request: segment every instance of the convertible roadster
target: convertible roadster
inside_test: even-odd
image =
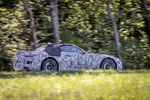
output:
[[[51,71],[55,71],[59,70],[60,71],[65,70],[69,70],[94,69],[92,70],[101,69],[113,69],[122,70],[122,63],[118,58],[111,56],[103,54],[92,54],[88,53],[82,49],[77,46],[70,44],[65,43],[63,44],[52,44],[38,48],[35,50],[30,52],[28,51],[19,51],[16,56],[14,60],[14,70],[42,70]]]

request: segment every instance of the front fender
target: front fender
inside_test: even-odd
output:
[[[99,70],[101,62],[105,59],[108,58],[112,59],[116,62],[117,68],[117,70],[122,70],[123,69],[121,60],[113,56],[111,56],[103,54],[92,54],[94,57],[95,58],[93,63],[92,64],[94,67],[95,65],[97,70],[98,68]]]

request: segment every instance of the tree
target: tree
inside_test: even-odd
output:
[[[122,59],[120,53],[120,44],[119,33],[117,27],[117,26],[114,15],[112,13],[110,7],[110,1],[111,0],[107,1],[107,9],[109,17],[111,18],[114,31],[115,35],[115,39],[117,51],[117,54],[118,58]]]
[[[57,0],[49,0],[50,7],[49,5],[50,9],[51,17],[53,28],[54,37],[54,41],[55,43],[59,43],[60,38],[59,35],[59,25],[58,18],[59,20],[58,15],[58,9]]]
[[[26,0],[21,0],[23,1],[23,5],[28,14],[29,14],[30,18],[31,25],[33,37],[34,47],[35,48],[39,47],[38,46],[37,37],[36,29],[35,22],[32,10],[30,8],[28,5]]]
[[[142,4],[142,8],[144,8],[144,12],[146,17],[145,18],[145,31],[148,37],[149,45],[150,43],[150,15],[148,10],[147,1],[145,0],[141,0]]]

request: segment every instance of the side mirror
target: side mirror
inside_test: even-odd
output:
[[[86,52],[82,52],[82,54],[86,54]]]

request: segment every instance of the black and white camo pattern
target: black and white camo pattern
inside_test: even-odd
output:
[[[17,54],[15,59],[14,60],[14,70],[23,70],[24,68],[28,68],[30,70],[41,70],[41,65],[44,60],[48,58],[52,58],[56,60],[58,62],[59,70],[72,70],[91,69],[95,70],[100,68],[100,65],[103,59],[107,58],[111,58],[112,59],[116,62],[117,68],[117,70],[122,70],[122,63],[118,58],[111,56],[103,54],[93,54],[87,53],[81,54],[83,53],[69,52],[61,52],[61,55],[59,56],[50,56],[44,51],[40,50],[38,51],[34,51],[30,52],[26,51],[19,51]],[[28,56],[24,56],[27,55],[33,55],[32,57]]]

